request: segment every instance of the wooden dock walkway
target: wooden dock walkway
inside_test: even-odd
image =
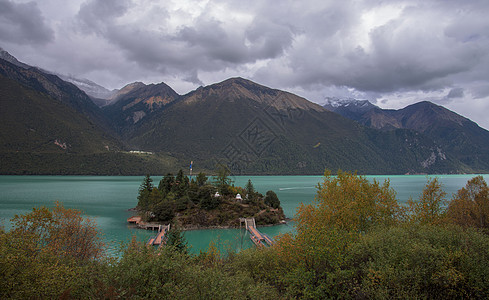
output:
[[[127,219],[127,221],[128,223],[135,224],[137,225],[141,223],[141,217],[139,216],[134,216]]]
[[[249,232],[250,236],[250,238],[257,247],[270,246],[272,246],[274,243],[273,239],[272,239],[267,235],[257,230],[256,227],[255,219],[253,218],[240,218],[240,227],[243,222],[245,223],[245,229]]]
[[[154,223],[148,223],[143,221],[141,217],[142,216],[134,216],[127,219],[127,221],[128,223],[136,225],[138,228],[150,230],[159,230],[160,226],[160,224]]]
[[[158,234],[153,238],[149,239],[148,243],[146,244],[151,245],[164,245],[166,242],[167,238],[167,234],[170,229],[170,224],[166,225],[159,225]]]

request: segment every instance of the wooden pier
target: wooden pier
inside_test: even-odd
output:
[[[141,223],[141,217],[139,216],[134,216],[129,218],[128,217],[127,222],[131,224],[135,224],[137,225]]]
[[[256,227],[255,219],[253,218],[240,218],[240,227],[243,222],[245,225],[245,229],[249,232],[250,236],[250,238],[257,247],[270,246],[272,246],[274,242],[272,238],[271,238],[267,235],[257,230]]]
[[[170,229],[170,224],[166,225],[159,225],[158,234],[153,238],[149,239],[147,244],[150,245],[164,245],[166,242],[167,238],[167,234]]]
[[[142,221],[142,220],[141,216],[134,216],[127,219],[127,221],[128,223],[136,225],[138,228],[150,230],[157,230],[159,231],[161,225],[156,223],[149,223]]]

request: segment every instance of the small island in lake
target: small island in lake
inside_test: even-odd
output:
[[[180,170],[176,176],[169,174],[163,177],[156,187],[151,177],[147,174],[139,189],[137,210],[139,215],[138,224],[144,228],[150,228],[159,224],[170,224],[175,225],[185,230],[208,228],[232,228],[240,226],[240,218],[254,218],[257,225],[274,225],[285,223],[285,216],[279,200],[275,192],[271,191],[266,192],[265,196],[255,190],[250,179],[244,188],[234,186],[226,168],[220,168],[212,183],[204,173],[200,173],[190,179]]]

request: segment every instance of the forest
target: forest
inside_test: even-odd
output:
[[[379,182],[351,173],[339,171],[336,177],[327,172],[317,187],[317,193],[313,203],[299,207],[295,216],[296,233],[278,236],[273,247],[252,248],[238,252],[221,250],[213,241],[207,250],[195,255],[188,252],[184,236],[176,230],[165,247],[148,247],[134,239],[122,247],[120,257],[111,257],[106,251],[96,224],[79,211],[65,208],[59,203],[53,208],[35,208],[31,213],[12,218],[13,227],[10,231],[0,230],[0,299],[44,298],[77,299],[154,299],[288,299],[292,298],[309,299],[343,298],[350,299],[419,298],[442,299],[489,299],[489,189],[482,176],[476,176],[453,195],[447,195],[437,178],[429,178],[419,199],[412,199],[406,204],[399,203],[389,181]]]

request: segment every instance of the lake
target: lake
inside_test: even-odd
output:
[[[109,252],[116,253],[120,243],[129,241],[134,234],[138,240],[145,241],[156,233],[133,228],[126,223],[127,218],[133,215],[128,209],[136,206],[139,186],[143,180],[143,176],[0,176],[0,224],[8,230],[11,226],[9,220],[15,215],[30,213],[33,207],[47,206],[52,207],[56,201],[60,201],[65,207],[78,209],[96,220],[97,224],[109,246]],[[322,180],[322,176],[234,176],[235,185],[244,186],[250,178],[256,190],[264,194],[270,189],[276,192],[287,217],[293,217],[296,209],[301,202],[307,204],[313,201],[316,191],[316,185]],[[214,241],[222,247],[231,247],[235,249],[251,247],[252,243],[244,233],[238,229],[217,229],[215,230],[198,230],[185,232],[185,237],[192,247],[191,252],[196,253],[207,248],[210,242]],[[428,176],[420,175],[399,175],[397,176],[366,176],[370,180],[375,179],[382,182],[389,177],[392,186],[396,191],[399,202],[404,203],[411,197],[417,199],[426,183]],[[438,175],[448,199],[470,179],[477,175]],[[272,237],[282,233],[293,231],[293,224],[268,227],[261,227],[260,230]],[[162,176],[153,176],[156,186]],[[487,182],[489,175],[483,175]]]

